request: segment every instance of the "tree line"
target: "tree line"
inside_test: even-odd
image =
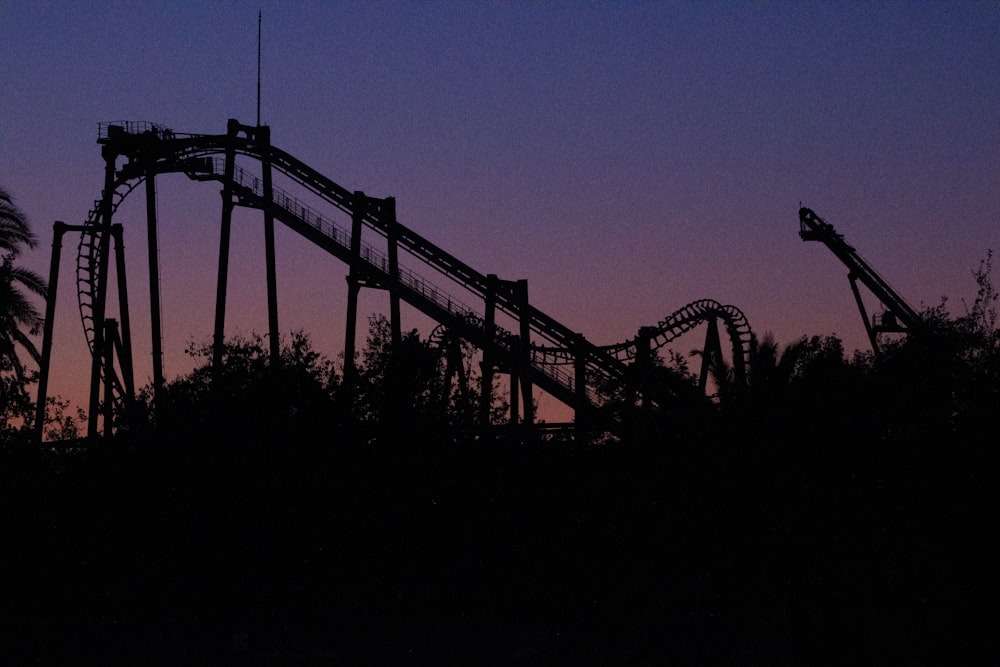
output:
[[[995,613],[1000,553],[992,512],[997,481],[995,433],[1000,397],[1000,335],[990,253],[972,273],[977,296],[953,317],[946,301],[923,311],[929,334],[885,340],[880,353],[846,351],[837,336],[811,335],[781,346],[769,334],[753,340],[750,380],[744,385],[723,360],[712,359],[712,396],[706,396],[693,369],[702,351],[660,357],[643,380],[663,401],[653,411],[636,395],[609,386],[586,439],[509,428],[501,386],[484,429],[476,351],[466,344],[410,330],[395,346],[389,321],[375,315],[355,365],[320,355],[305,332],[292,332],[280,347],[280,364],[270,364],[268,340],[256,334],[229,339],[216,369],[210,344],[189,344],[194,370],[168,382],[158,394],[145,387],[129,413],[118,412],[119,436],[107,447],[54,451],[32,442],[34,333],[42,322],[30,299],[44,296],[44,282],[17,266],[18,251],[35,242],[20,213],[4,195],[0,379],[0,517],[3,527],[0,661],[12,664],[116,663],[149,664],[739,664],[994,664],[999,653]],[[55,398],[46,429],[51,440],[74,436],[85,418]]]

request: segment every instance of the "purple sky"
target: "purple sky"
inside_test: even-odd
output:
[[[342,185],[377,197],[396,196],[399,220],[481,272],[529,281],[531,303],[599,345],[623,341],[691,301],[707,297],[742,309],[757,334],[771,331],[782,345],[806,334],[838,334],[849,350],[868,348],[843,265],[822,245],[799,241],[797,212],[801,202],[828,221],[917,309],[947,296],[954,315],[976,294],[971,273],[1000,238],[1000,5],[994,2],[280,2],[7,2],[0,6],[0,181],[30,218],[42,242],[22,262],[47,275],[53,220],[81,224],[104,183],[96,129],[102,121],[143,120],[191,133],[224,133],[227,118],[256,121],[257,11],[263,10],[262,122],[271,126],[273,143]],[[183,348],[211,337],[220,210],[218,186],[172,176],[158,179],[165,363],[168,378],[190,369]],[[278,250],[281,330],[304,328],[329,357],[342,350],[347,267],[279,227]],[[229,332],[267,331],[260,213],[243,211],[234,230]],[[74,290],[75,238],[67,238],[63,259],[50,392],[79,400],[87,361]],[[138,383],[150,381],[144,200],[140,192],[123,205],[116,220],[125,225]],[[387,311],[382,294],[364,293],[361,316]],[[682,337],[678,351],[701,347],[702,335]],[[418,317],[403,327],[423,327]]]

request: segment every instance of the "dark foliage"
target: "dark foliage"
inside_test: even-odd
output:
[[[191,347],[203,365],[169,385],[159,403],[145,403],[153,429],[132,428],[113,442],[78,450],[0,449],[0,504],[4,535],[0,664],[299,665],[995,664],[1000,654],[996,633],[1000,542],[992,513],[999,476],[994,435],[1000,373],[1000,345],[988,261],[976,273],[979,295],[963,316],[950,320],[941,307],[926,312],[931,334],[886,342],[883,355],[846,355],[836,336],[805,337],[780,349],[769,335],[756,342],[750,386],[727,388],[725,368],[718,369],[719,400],[704,400],[681,358],[652,369],[672,408],[659,414],[626,395],[611,407],[632,426],[610,441],[529,439],[524,433],[494,431],[488,439],[474,427],[475,394],[451,383],[439,349],[410,331],[394,351],[386,321],[374,319],[353,386],[298,333],[283,346],[280,369],[267,364],[267,347],[259,337],[229,341],[221,374],[213,378],[207,347]]]
[[[296,443],[305,441],[318,446],[334,444],[316,440],[324,434],[337,433],[343,425],[343,412],[335,401],[338,379],[332,363],[314,350],[308,337],[303,332],[293,332],[289,342],[281,346],[281,363],[276,367],[270,366],[268,346],[262,336],[239,337],[225,343],[222,366],[216,376],[211,365],[212,350],[209,344],[190,344],[188,350],[190,356],[203,361],[191,373],[167,384],[158,402],[152,401],[152,389],[146,388],[141,397],[152,426],[164,437],[179,437],[182,441],[207,440],[219,447],[251,448],[280,440]]]
[[[25,248],[35,248],[37,240],[24,213],[18,209],[9,193],[0,188],[0,352],[1,372],[13,370],[21,382],[25,380],[25,371],[19,352],[26,352],[33,361],[38,362],[39,354],[32,337],[38,334],[43,320],[30,295],[44,298],[47,290],[44,280],[35,273],[17,265],[18,254]]]
[[[2,657],[7,664],[534,664],[932,664],[957,656],[995,658],[996,530],[989,518],[997,479],[995,464],[980,448],[919,438],[888,443],[875,440],[790,442],[712,437],[670,448],[465,442],[465,447],[437,446],[432,457],[408,455],[409,440],[377,445],[341,437],[333,448],[290,448],[286,439],[226,450],[205,434],[182,444],[172,440],[115,443],[115,448],[3,459],[0,495],[4,523]]]
[[[28,446],[31,442],[32,424],[35,417],[30,389],[37,380],[37,372],[25,366],[23,354],[35,364],[39,361],[40,355],[34,340],[40,332],[43,320],[37,306],[37,298],[46,298],[47,286],[39,275],[18,265],[19,254],[24,250],[36,247],[37,239],[26,216],[15,204],[11,195],[0,187],[0,447]],[[56,423],[63,419],[61,409],[66,407],[54,399],[53,404],[59,411],[46,426],[51,430],[61,432]]]
[[[29,426],[34,417],[35,403],[30,394],[30,390],[34,377],[15,374],[2,357],[0,359],[0,446],[8,447],[15,446],[27,446],[30,442]]]

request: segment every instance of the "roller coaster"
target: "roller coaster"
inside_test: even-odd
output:
[[[820,217],[809,208],[801,207],[799,211],[800,229],[799,236],[804,241],[817,241],[823,243],[848,269],[849,282],[874,354],[878,357],[882,354],[879,339],[880,334],[915,334],[925,336],[929,334],[925,321],[889,283],[872,268],[830,223]],[[883,310],[869,317],[858,286],[859,281],[881,302]]]
[[[184,134],[153,123],[124,121],[99,124],[98,139],[105,164],[104,190],[82,225],[55,224],[39,388],[38,439],[41,435],[51,355],[52,330],[62,237],[67,232],[78,232],[76,280],[79,310],[91,361],[88,438],[113,435],[115,409],[134,399],[132,348],[121,224],[112,222],[119,205],[143,184],[146,200],[154,400],[163,387],[155,176],[180,172],[195,181],[222,183],[222,212],[214,334],[214,368],[222,363],[232,211],[237,206],[260,210],[264,215],[270,354],[277,361],[278,332],[274,221],[279,222],[348,265],[348,301],[344,351],[346,379],[353,370],[358,295],[362,286],[388,291],[394,342],[400,338],[400,301],[430,318],[452,338],[468,342],[482,353],[482,418],[490,407],[494,374],[509,373],[511,422],[534,423],[532,388],[540,388],[573,410],[576,425],[615,397],[630,396],[655,410],[670,405],[671,392],[644,382],[641,369],[654,363],[656,350],[701,325],[708,323],[700,381],[705,390],[708,367],[722,358],[716,321],[722,320],[731,343],[732,372],[738,385],[745,385],[750,375],[752,332],[741,310],[709,299],[695,300],[653,326],[641,327],[635,337],[615,345],[597,346],[529,303],[527,282],[479,272],[396,220],[395,198],[378,198],[346,189],[271,143],[269,126],[246,126],[230,118],[225,134]],[[275,169],[320,201],[319,210],[273,184]],[[116,271],[119,318],[107,317],[109,273]],[[243,168],[256,163],[259,173]],[[434,274],[433,282],[417,271]]]

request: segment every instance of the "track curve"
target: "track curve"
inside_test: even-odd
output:
[[[752,331],[747,319],[739,308],[710,299],[700,299],[688,304],[667,316],[651,329],[651,349],[656,350],[670,343],[700,325],[712,319],[723,320],[732,346],[733,367],[739,381],[745,383],[748,379],[751,367]],[[574,357],[570,349],[534,346],[532,350],[538,364],[565,365],[574,363]],[[634,363],[638,353],[640,338],[636,337],[619,343],[603,346],[599,349],[622,363]]]

